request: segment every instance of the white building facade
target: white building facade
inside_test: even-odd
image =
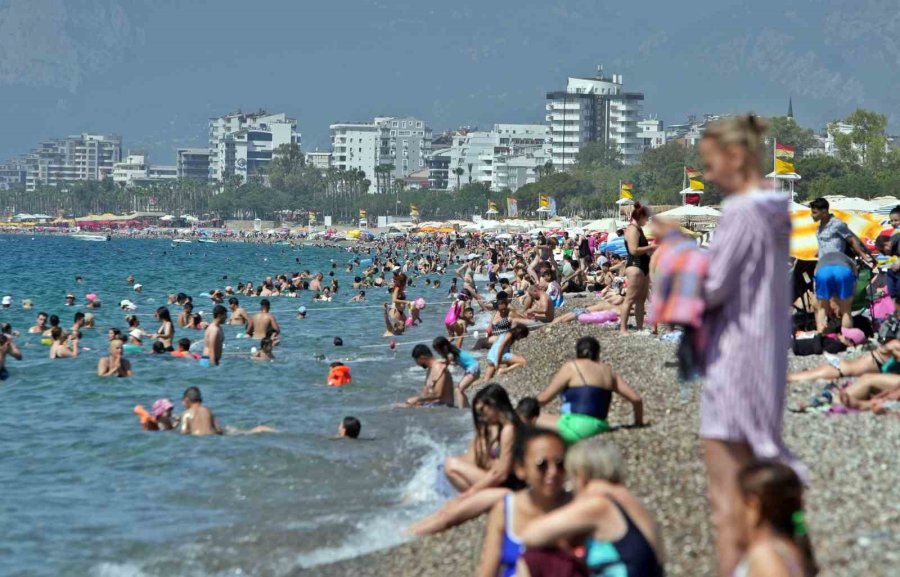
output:
[[[643,93],[625,93],[622,75],[603,76],[602,72],[595,78],[569,77],[566,90],[547,93],[546,118],[551,131],[552,147],[551,153],[554,166],[565,170],[575,164],[577,155],[583,146],[591,142],[609,142],[617,147],[625,164],[634,164],[638,162],[644,148],[643,140],[639,137],[637,124],[642,109]]]
[[[78,181],[101,180],[111,176],[114,164],[121,160],[121,138],[117,136],[85,133],[43,143],[24,158],[26,168],[26,191],[33,191],[40,185],[56,186],[65,182]]]
[[[375,169],[379,162],[379,151],[381,144],[381,129],[377,125],[366,123],[339,123],[330,125],[332,148],[332,165],[335,169],[344,171],[361,170],[370,182],[369,193],[374,192],[376,176]]]
[[[177,150],[176,157],[176,174],[179,179],[208,180],[209,176],[210,156],[210,150],[201,148],[182,148]]]
[[[642,141],[644,150],[648,150],[658,148],[666,144],[667,140],[664,125],[662,121],[657,119],[645,119],[637,122],[638,136]]]
[[[297,122],[283,113],[275,114],[260,111],[255,113],[246,113],[238,112],[209,120],[209,180],[221,183],[228,177],[237,176],[246,182],[249,177],[260,174],[262,170],[274,157],[278,148],[283,145],[301,145],[301,136],[297,129]]]
[[[491,131],[459,132],[453,135],[447,168],[447,187],[452,188],[471,183],[480,183],[488,185],[492,191],[515,190],[528,183],[536,181],[538,169],[550,160],[550,128],[545,125],[515,124],[496,124]],[[463,170],[461,175],[456,174],[457,169]]]
[[[309,152],[304,155],[307,163],[323,172],[328,170],[332,165],[332,152],[315,151],[313,152]]]
[[[169,180],[177,180],[178,174],[176,166],[160,165],[150,165],[146,153],[129,153],[123,161],[113,164],[112,178],[115,183],[126,188],[156,183]]]

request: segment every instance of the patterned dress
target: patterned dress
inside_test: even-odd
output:
[[[701,397],[701,438],[747,443],[757,457],[778,459],[792,466],[805,478],[805,470],[784,444],[782,438],[782,422],[784,413],[788,350],[791,331],[789,253],[790,220],[787,195],[770,191],[756,190],[728,198],[723,205],[723,213],[711,243],[707,278],[705,284],[706,315],[704,325],[708,345],[705,356],[707,381]]]

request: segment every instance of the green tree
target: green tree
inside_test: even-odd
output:
[[[580,166],[599,166],[613,168],[622,168],[622,155],[618,148],[614,143],[608,142],[591,142],[581,147],[576,157],[576,163]]]
[[[857,109],[846,118],[843,122],[853,127],[849,134],[844,134],[836,130],[835,124],[829,127],[834,137],[835,145],[840,159],[849,164],[856,164],[875,170],[880,169],[885,157],[887,117],[879,113],[862,109]]]

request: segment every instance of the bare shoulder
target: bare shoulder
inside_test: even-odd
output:
[[[783,547],[779,547],[776,541],[767,539],[751,546],[747,554],[749,577],[793,577],[789,564],[794,563],[799,564],[800,560],[796,558],[794,551],[786,551]],[[792,556],[788,559],[786,555]]]

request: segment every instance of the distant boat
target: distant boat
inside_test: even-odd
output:
[[[173,243],[186,244],[190,244],[191,242],[191,240],[185,239],[173,239],[172,241]]]
[[[110,240],[110,237],[105,235],[85,234],[75,234],[70,236],[75,239],[84,241],[103,242]]]
[[[201,243],[212,244],[216,244],[220,241],[212,239],[198,239],[198,242]]]

